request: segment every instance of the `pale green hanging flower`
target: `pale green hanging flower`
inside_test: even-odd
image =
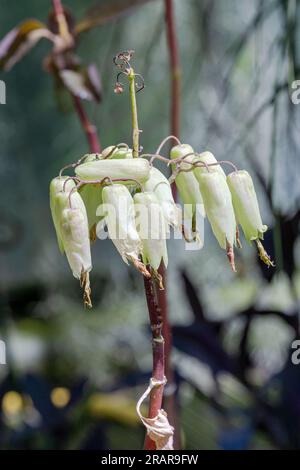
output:
[[[199,187],[198,183],[193,171],[184,172],[184,171],[179,173],[176,177],[175,182],[179,192],[182,201],[184,205],[191,205],[190,218],[195,214],[196,208],[197,204],[202,216],[206,216],[205,215],[202,196]],[[170,155],[171,159],[175,159],[184,157],[188,155],[180,164],[180,169],[185,170],[190,170],[191,166],[188,162],[193,162],[195,158],[194,151],[190,145],[186,144],[175,145],[171,150]],[[185,216],[187,215],[187,211],[185,211]]]
[[[242,227],[245,237],[248,242],[255,241],[257,245],[260,257],[264,263],[270,266],[275,266],[265,251],[262,244],[258,239],[263,239],[264,233],[267,231],[268,227],[262,223],[257,197],[252,179],[248,172],[244,170],[231,172],[227,177],[227,182],[232,195],[233,204],[237,221]]]
[[[166,240],[167,236],[166,223],[163,212],[158,199],[154,193],[150,192],[135,193],[134,199],[136,214],[136,224],[139,235],[142,242],[142,257],[145,264],[150,266],[156,271],[159,269],[162,259],[166,268],[168,264],[168,258]]]
[[[198,179],[206,213],[214,234],[222,248],[226,250],[232,269],[235,270],[233,247],[236,241],[236,221],[230,191],[227,185],[226,180],[220,172],[214,171],[216,172],[210,172],[198,174]]]
[[[194,162],[200,162],[205,164],[206,165],[210,165],[212,166],[202,167],[195,167],[194,172],[195,176],[196,176],[204,172],[205,173],[213,171],[217,171],[218,172],[226,179],[226,175],[223,169],[220,164],[217,164],[218,162],[214,155],[210,152],[209,151],[205,151],[197,156],[194,160]]]
[[[53,179],[50,185],[50,203],[60,248],[66,254],[70,267],[75,278],[79,279],[81,286],[84,290],[84,302],[86,306],[91,307],[89,273],[92,268],[89,234],[87,213],[82,199],[75,187],[72,180],[66,181],[66,177],[60,177]]]
[[[227,177],[227,182],[232,195],[233,204],[237,221],[242,227],[245,237],[248,242],[258,239],[263,239],[263,235],[266,231],[268,227],[262,223],[257,197],[252,179],[248,172],[243,170],[231,172]]]
[[[153,192],[157,198],[160,204],[165,218],[168,224],[174,227],[178,228],[181,223],[181,210],[177,207],[173,198],[172,192],[170,184],[168,180],[161,171],[154,167],[151,167],[150,174],[149,178],[143,185],[144,190],[148,192]]]
[[[75,182],[67,176],[61,176],[53,179],[50,184],[50,207],[53,221],[56,233],[59,248],[62,254],[64,253],[64,249],[63,244],[61,237],[60,230],[60,216],[62,211],[64,207],[63,206],[67,207],[68,201],[67,195],[75,186]],[[64,187],[65,185],[65,192],[62,192]]]
[[[135,212],[133,199],[126,186],[119,184],[114,184],[104,187],[102,193],[103,205],[98,208],[97,215],[104,216],[110,238],[126,264],[131,261],[140,272],[147,277],[150,277],[150,274],[139,258],[142,252],[142,243],[136,228],[135,221]]]
[[[110,159],[93,161],[81,164],[76,167],[75,170],[76,175],[81,179],[86,180],[90,180],[119,179],[125,184],[133,184],[133,179],[139,183],[144,183],[149,178],[150,170],[150,165],[147,160],[140,158],[134,159]],[[125,180],[131,180],[126,182]]]
[[[102,158],[107,159],[105,158],[112,159],[129,159],[133,158],[133,150],[125,147],[121,147],[109,146],[102,151]]]
[[[98,184],[85,184],[79,188],[79,192],[82,198],[86,208],[88,219],[91,240],[93,241],[96,239],[95,234],[95,225],[99,222],[100,218],[96,214],[98,208],[102,203],[102,187]]]

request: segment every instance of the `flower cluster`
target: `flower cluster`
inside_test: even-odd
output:
[[[125,263],[132,263],[144,276],[153,278],[163,288],[158,269],[162,262],[167,268],[168,258],[166,241],[171,227],[184,233],[185,223],[192,221],[193,227],[197,208],[203,217],[207,217],[219,245],[226,251],[231,267],[235,272],[234,247],[240,245],[238,225],[240,225],[248,242],[256,241],[261,259],[269,266],[273,264],[260,242],[267,227],[262,222],[253,182],[248,172],[235,169],[227,177],[220,164],[229,162],[218,162],[211,152],[196,153],[191,146],[179,143],[171,149],[169,159],[157,154],[143,154],[138,158],[133,158],[133,152],[125,143],[105,148],[101,154],[87,154],[76,163],[68,166],[75,168],[75,175],[67,177],[61,174],[52,180],[50,187],[50,205],[59,247],[62,253],[65,253],[74,276],[79,279],[84,291],[84,304],[91,307],[89,273],[92,268],[90,245],[91,241],[95,241],[97,233],[107,226],[109,236]],[[172,166],[172,174],[169,180],[152,164],[156,158]],[[181,208],[175,203],[171,189],[171,182],[175,182],[182,202],[185,208],[183,218]]]

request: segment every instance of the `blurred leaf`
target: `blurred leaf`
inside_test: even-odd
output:
[[[91,65],[87,68],[84,68],[76,70],[66,69],[60,71],[59,75],[64,85],[73,95],[77,96],[82,99],[90,101],[95,100],[99,102],[101,95],[101,85],[99,76],[95,65]]]
[[[96,27],[101,26],[106,23],[117,19],[121,16],[130,13],[134,8],[143,5],[151,0],[111,0],[104,3],[102,2],[97,5],[93,7],[89,10],[84,18],[76,25],[75,30],[75,34],[79,34],[86,31]]]
[[[106,418],[110,420],[114,420],[128,425],[136,425],[140,422],[136,412],[136,403],[131,399],[124,394],[121,390],[120,392],[108,393],[96,393],[92,395],[89,399],[88,404],[88,408],[90,412],[93,416]]]
[[[46,38],[53,41],[54,39],[53,35],[47,28],[45,24],[35,19],[30,19],[25,21],[13,29],[4,37],[0,43],[0,68],[7,71],[11,69],[23,56],[27,54],[34,45],[42,38]]]

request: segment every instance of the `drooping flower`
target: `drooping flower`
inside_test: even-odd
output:
[[[60,230],[60,216],[63,208],[64,202],[67,208],[67,195],[75,186],[75,182],[67,176],[53,178],[50,184],[50,207],[53,221],[56,233],[58,243],[61,253],[64,253],[64,249],[63,244],[61,237]],[[65,191],[63,192],[64,187]]]
[[[168,224],[174,227],[179,228],[181,221],[181,211],[176,205],[172,193],[170,184],[168,180],[161,171],[154,167],[151,167],[150,174],[149,178],[143,185],[144,190],[148,192],[153,192],[157,198],[160,204],[165,218]]]
[[[242,227],[245,237],[248,242],[258,239],[263,239],[263,235],[266,231],[268,227],[262,223],[257,197],[252,179],[248,172],[243,170],[231,172],[227,177],[227,182],[232,195],[232,199],[237,221]]]
[[[97,215],[104,216],[110,238],[126,264],[130,261],[146,277],[150,277],[150,274],[139,258],[142,251],[142,243],[136,228],[135,221],[135,211],[133,199],[126,186],[119,184],[112,184],[103,188],[102,195],[103,205],[98,208]]]
[[[105,179],[120,180],[126,183],[127,180],[131,180],[132,185],[134,180],[140,183],[144,183],[149,178],[150,170],[150,165],[147,160],[140,158],[135,159],[110,159],[93,161],[80,164],[75,168],[75,172],[78,177],[84,180],[98,180],[100,181]],[[131,183],[127,181],[127,185]]]
[[[231,172],[227,177],[227,182],[232,195],[233,204],[237,221],[241,226],[246,239],[248,242],[255,241],[259,251],[260,258],[269,266],[273,266],[273,263],[265,251],[262,244],[259,240],[262,239],[268,227],[262,223],[262,221],[257,198],[252,178],[247,171],[243,170]]]
[[[179,192],[183,204],[191,207],[190,218],[195,214],[196,210],[196,206],[199,208],[200,212],[203,216],[205,215],[202,196],[199,187],[198,183],[193,171],[181,171],[176,177],[175,182]],[[185,157],[183,161],[179,165],[181,170],[191,170],[191,166],[188,162],[193,162],[195,158],[194,151],[190,145],[186,144],[175,145],[171,150],[170,155],[171,159],[176,159],[180,158]],[[187,215],[187,211],[185,211],[185,215]]]
[[[84,291],[84,302],[86,306],[91,307],[89,273],[92,268],[89,234],[88,221],[87,215],[84,203],[78,191],[74,189],[74,182],[63,177],[53,179],[50,185],[50,201],[51,209],[59,243],[60,249],[65,252],[67,258],[74,277],[80,280],[80,284]]]
[[[162,259],[166,268],[168,264],[168,258],[166,240],[167,236],[166,225],[166,221],[158,199],[154,193],[150,192],[143,192],[135,194],[134,199],[136,215],[136,224],[139,235],[142,242],[142,257],[145,264],[150,266],[156,271],[159,269]]]
[[[236,223],[230,190],[227,185],[226,180],[219,171],[199,173],[197,177],[204,203],[206,213],[214,234],[222,248],[226,250],[232,268],[235,272],[233,247],[236,240]]]

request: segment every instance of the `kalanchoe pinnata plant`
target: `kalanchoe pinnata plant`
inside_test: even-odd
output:
[[[115,56],[114,61],[119,70],[115,92],[118,94],[125,89],[119,78],[124,75],[129,82],[132,116],[132,149],[125,143],[109,146],[100,153],[85,155],[75,163],[68,166],[75,169],[75,176],[59,176],[52,181],[50,187],[50,205],[60,250],[66,254],[74,276],[79,278],[84,289],[84,304],[91,307],[89,277],[91,266],[90,243],[96,239],[96,235],[106,225],[111,239],[124,262],[133,264],[143,275],[153,337],[153,370],[155,374],[146,394],[150,393],[150,403],[152,398],[151,390],[155,387],[157,400],[155,407],[158,414],[147,428],[148,437],[159,434],[159,413],[163,413],[168,442],[172,442],[173,428],[169,424],[165,412],[161,409],[162,391],[166,381],[164,374],[164,344],[160,311],[157,301],[156,287],[163,288],[159,267],[168,265],[167,238],[171,226],[185,233],[185,224],[192,221],[192,226],[196,226],[197,210],[204,218],[205,214],[220,245],[226,251],[231,267],[235,272],[234,246],[239,244],[237,225],[241,225],[247,241],[256,241],[260,257],[268,266],[274,266],[260,242],[267,228],[262,222],[252,179],[247,172],[237,170],[230,161],[218,161],[209,150],[198,154],[189,144],[183,144],[172,135],[164,139],[155,153],[140,153],[136,95],[144,86],[142,77],[134,72],[130,64],[133,51],[125,51]],[[188,210],[181,211],[175,203],[169,183],[176,183],[183,205],[188,205]],[[173,169],[169,179],[153,165],[157,159]],[[177,143],[171,150],[169,158],[160,154],[163,146],[170,138]],[[232,165],[235,170],[226,177],[222,163]]]

